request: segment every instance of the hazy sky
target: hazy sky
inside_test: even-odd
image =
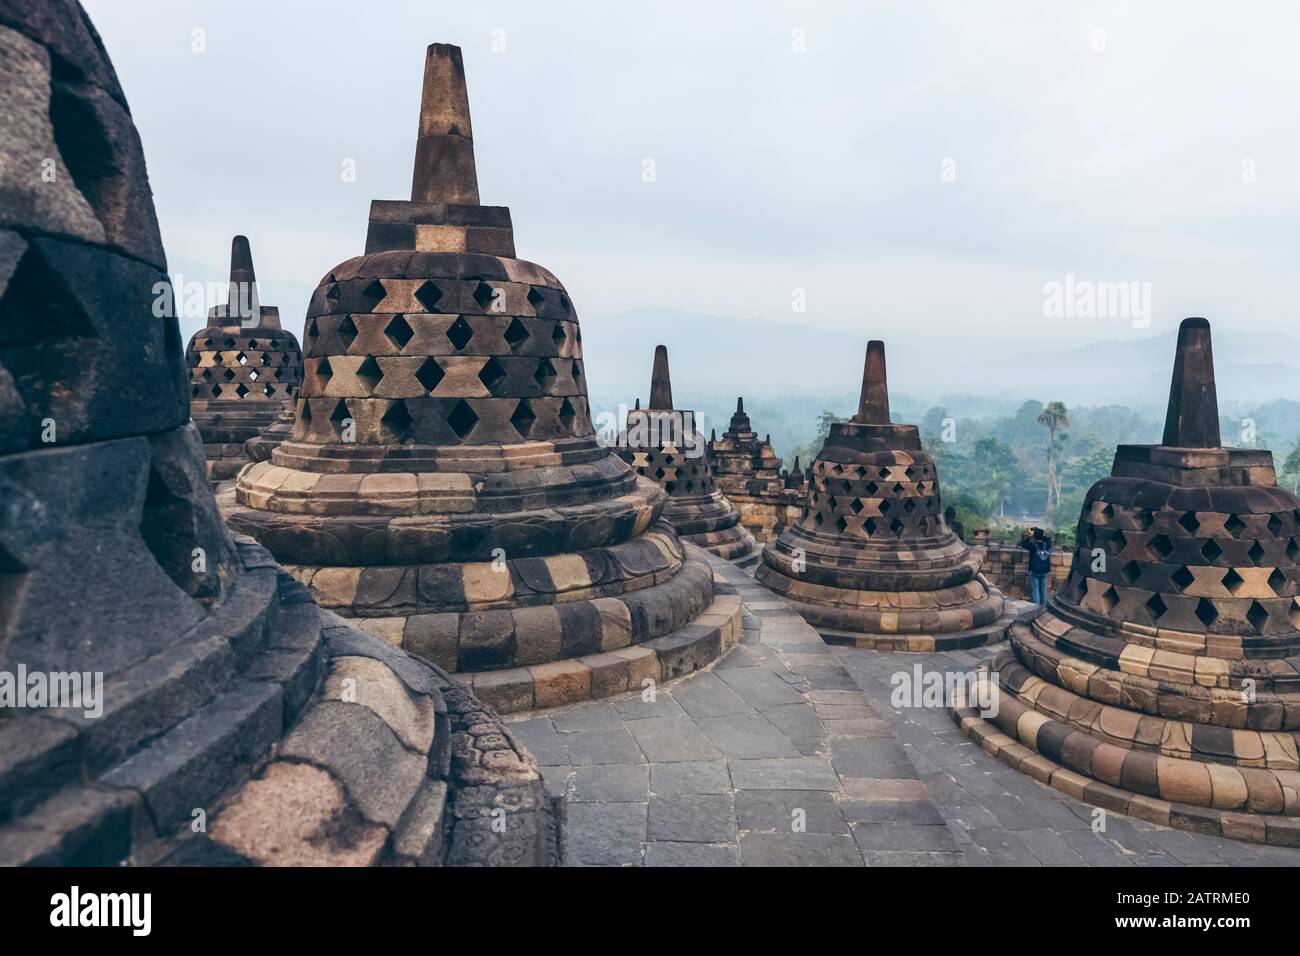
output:
[[[1026,343],[1067,345],[1169,332],[1187,314],[1210,316],[1219,339],[1236,331],[1290,331],[1296,295],[1294,258],[1300,243],[1300,5],[1281,2],[1116,2],[630,3],[198,0],[84,0],[116,65],[143,139],[170,267],[188,280],[224,279],[232,233],[250,236],[264,302],[279,305],[287,328],[299,333],[309,291],[334,264],[362,252],[369,200],[408,198],[425,44],[442,40],[464,48],[483,202],[511,206],[519,255],[554,270],[572,293],[588,343],[615,343],[620,314],[640,309],[764,319],[888,339],[894,350],[927,348],[962,372],[978,372],[981,353]],[[1143,330],[1126,318],[1047,318],[1043,313],[1044,282],[1077,280],[1150,282],[1154,320]],[[860,353],[835,357],[835,368],[860,369]],[[342,182],[344,160],[356,160],[357,182]],[[806,312],[792,311],[794,289],[806,290]],[[642,181],[646,159],[654,162],[655,182]]]

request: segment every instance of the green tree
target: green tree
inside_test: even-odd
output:
[[[1067,407],[1062,402],[1049,402],[1037,418],[1037,422],[1047,427],[1049,431],[1049,439],[1047,457],[1047,493],[1045,511],[1051,513],[1054,499],[1059,501],[1060,491],[1056,467],[1057,441],[1057,431],[1070,426]]]

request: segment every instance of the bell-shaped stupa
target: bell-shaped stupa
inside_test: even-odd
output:
[[[447,675],[328,614],[255,543],[226,533],[207,479],[199,434],[189,415],[178,320],[155,311],[167,270],[139,139],[109,58],[84,11],[72,0],[47,0],[40,4],[0,4],[0,113],[9,134],[0,139],[0,597],[0,865],[118,866],[123,864],[290,865],[552,863],[558,858],[558,816],[532,759],[497,718]]]
[[[707,443],[696,428],[695,411],[674,408],[666,346],[658,345],[654,356],[649,404],[645,410],[638,407],[629,412],[625,430],[619,437],[620,454],[644,477],[653,481],[668,494],[668,502],[663,513],[682,539],[746,568],[757,562],[759,545],[740,522],[741,516],[715,484]]]
[[[222,502],[232,526],[257,538],[314,590],[321,603],[400,646],[462,675],[486,701],[508,711],[614,694],[694,669],[713,659],[739,637],[739,606],[734,594],[714,598],[712,572],[703,556],[685,551],[669,527],[655,525],[667,497],[598,441],[589,415],[578,318],[563,284],[541,266],[516,258],[509,209],[480,205],[464,70],[459,48],[435,43],[427,49],[411,200],[373,202],[365,253],[327,272],[310,300],[305,331],[305,374],[293,436],[244,472]]]
[[[782,460],[776,454],[769,440],[762,439],[753,429],[742,398],[737,398],[737,407],[722,437],[710,441],[711,462],[717,487],[741,515],[741,524],[760,542],[764,543],[774,538],[801,516],[804,497],[801,486],[781,471]],[[798,473],[799,467],[797,458],[790,474]]]
[[[1042,611],[1012,627],[1009,646],[990,663],[998,690],[996,714],[979,710],[958,695],[953,716],[983,748],[1045,783],[1095,805],[1155,822],[1222,836],[1292,846],[1300,846],[1300,692],[1300,499],[1277,485],[1271,451],[1221,446],[1209,323],[1190,317],[1180,327],[1162,444],[1117,446],[1111,475],[1094,484],[1084,500],[1070,577]]]
[[[238,235],[232,241],[228,304],[210,309],[206,326],[192,336],[185,355],[190,378],[191,415],[202,436],[209,476],[216,483],[232,477],[250,460],[243,445],[274,424],[292,404],[302,378],[302,352],[293,334],[281,328],[277,307],[260,305],[248,238]]]
[[[927,651],[970,647],[1000,640],[1013,618],[1000,593],[980,575],[980,559],[945,523],[935,462],[923,449],[916,425],[891,423],[883,341],[868,343],[858,412],[849,422],[835,423],[813,465],[805,508],[798,522],[766,545],[755,578],[781,595],[831,642],[884,650]]]

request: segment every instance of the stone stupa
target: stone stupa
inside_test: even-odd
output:
[[[200,437],[190,418],[178,320],[155,314],[156,289],[167,284],[165,259],[139,139],[110,60],[86,14],[71,0],[0,8],[0,178],[0,562],[0,865],[278,864],[548,863],[557,859],[558,811],[544,792],[535,762],[491,713],[445,674],[322,612],[258,544],[226,533],[208,482]]]
[[[248,467],[222,501],[230,525],[258,539],[316,593],[321,603],[411,652],[459,673],[490,705],[512,711],[607,696],[684,673],[711,661],[739,637],[739,603],[734,594],[715,597],[712,573],[704,558],[685,551],[669,527],[655,525],[667,497],[598,442],[589,414],[579,326],[572,302],[558,278],[516,255],[509,209],[480,205],[464,69],[459,48],[435,43],[427,50],[411,200],[372,202],[365,254],[329,270],[310,300],[305,330],[305,374],[293,436],[273,449],[269,460]]]
[[[210,309],[206,327],[193,335],[185,353],[191,388],[191,415],[203,439],[209,476],[215,484],[235,476],[249,460],[244,443],[258,436],[290,410],[302,377],[302,354],[297,338],[281,327],[277,307],[260,305],[248,238],[238,235],[232,241],[228,303]]]
[[[1094,484],[1084,500],[1070,576],[1041,612],[1013,626],[1009,646],[990,663],[1000,691],[996,715],[983,716],[957,694],[953,714],[961,727],[986,750],[1035,778],[1088,803],[1165,825],[1250,841],[1300,847],[1300,692],[1300,499],[1277,485],[1269,450],[1221,447],[1209,323],[1190,317],[1180,327],[1162,444],[1117,446],[1111,475]]]
[[[980,574],[980,558],[957,537],[944,520],[937,472],[931,456],[923,450],[916,425],[891,423],[883,342],[871,341],[867,347],[859,409],[849,422],[835,423],[813,465],[806,505],[799,521],[765,546],[755,579],[783,596],[828,642],[872,649],[922,652],[971,647],[1002,640],[1013,616],[1001,596]]]
[[[711,462],[717,487],[740,513],[742,524],[760,544],[772,540],[802,515],[804,495],[801,480],[791,477],[799,472],[798,458],[788,475],[781,474],[782,460],[776,454],[769,440],[760,439],[745,412],[743,397],[737,399],[737,408],[721,438],[714,438],[710,443]]]
[[[757,562],[759,545],[740,522],[741,516],[716,486],[706,441],[696,428],[695,411],[674,408],[666,346],[656,346],[648,407],[642,410],[639,403],[628,415],[625,429],[618,438],[619,454],[643,477],[652,481],[666,492],[669,500],[662,514],[684,540],[746,568]]]

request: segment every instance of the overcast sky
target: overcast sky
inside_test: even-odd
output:
[[[977,373],[981,350],[1044,342],[1066,345],[1167,333],[1186,315],[1210,316],[1219,338],[1237,331],[1291,331],[1300,222],[1300,5],[1282,2],[1111,2],[633,3],[195,0],[84,0],[117,67],[143,139],[170,268],[188,280],[224,280],[233,233],[250,236],[264,302],[279,305],[287,327],[299,334],[309,291],[334,264],[362,252],[369,200],[408,198],[425,45],[438,40],[464,48],[483,202],[512,208],[519,255],[554,270],[571,292],[589,342],[612,341],[622,313],[644,309],[776,321],[888,339],[892,348],[933,348],[938,359]],[[1151,327],[1137,329],[1129,318],[1048,318],[1043,311],[1045,282],[1076,280],[1150,282]],[[357,182],[341,181],[345,160],[356,160]],[[792,309],[794,289],[806,290],[806,312]],[[646,159],[654,162],[655,182],[642,181]]]

